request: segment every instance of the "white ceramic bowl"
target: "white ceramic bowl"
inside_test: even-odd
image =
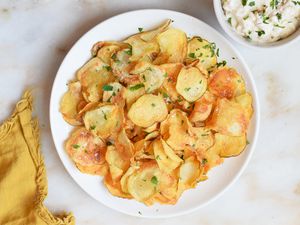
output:
[[[232,39],[241,44],[248,47],[267,48],[272,48],[284,46],[300,40],[300,28],[299,28],[293,33],[287,37],[281,40],[275,42],[269,43],[257,43],[249,41],[244,38],[237,33],[228,23],[225,16],[222,6],[221,0],[214,0],[214,10],[219,23],[223,29]]]
[[[52,134],[57,151],[66,169],[79,186],[95,199],[108,207],[133,216],[157,218],[176,216],[184,214],[195,210],[206,205],[222,194],[232,184],[237,180],[247,164],[254,150],[258,134],[260,113],[257,92],[251,73],[246,63],[242,57],[226,39],[215,30],[198,19],[182,13],[172,11],[171,10],[144,10],[134,11],[115,16],[99,24],[92,29],[79,39],[66,56],[61,65],[57,73],[52,89],[50,105],[50,121]],[[253,106],[255,111],[248,132],[248,139],[250,143],[242,154],[237,157],[226,159],[223,164],[213,169],[209,174],[209,179],[201,183],[194,189],[185,191],[176,205],[162,205],[156,204],[150,207],[136,201],[119,198],[112,196],[103,185],[101,177],[84,174],[79,171],[68,156],[64,149],[64,143],[73,128],[63,120],[62,116],[59,111],[59,105],[61,97],[67,90],[66,84],[70,80],[74,79],[76,70],[84,64],[91,57],[90,50],[94,43],[101,40],[121,40],[138,31],[138,27],[142,27],[146,30],[154,27],[167,19],[174,19],[172,26],[182,29],[190,36],[199,35],[208,40],[215,42],[220,51],[220,60],[225,59],[229,65],[237,69],[237,71],[243,75],[248,91],[252,93],[254,101]]]

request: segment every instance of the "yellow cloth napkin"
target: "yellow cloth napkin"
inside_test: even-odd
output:
[[[14,112],[10,119],[0,126],[0,224],[3,225],[63,225],[67,224],[70,225],[75,224],[73,214],[57,216],[52,215],[43,204],[43,201],[47,195],[47,181],[44,164],[39,147],[39,138],[38,121],[32,118],[32,97],[28,90],[17,104]]]

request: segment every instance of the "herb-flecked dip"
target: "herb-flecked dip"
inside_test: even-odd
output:
[[[254,42],[262,43],[275,42],[288,36],[297,30],[300,24],[300,1],[288,0],[222,0],[222,7],[227,21],[236,32],[243,37]]]

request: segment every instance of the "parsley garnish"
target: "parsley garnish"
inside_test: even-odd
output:
[[[161,160],[160,156],[158,154],[156,157],[156,160]]]
[[[167,76],[168,78],[168,74],[166,73],[162,76],[166,78]]]
[[[272,8],[273,9],[277,8],[277,6],[279,2],[278,0],[271,0],[270,3],[270,5]]]
[[[125,53],[131,56],[132,54],[132,48],[131,48],[127,50],[126,49]]]
[[[105,120],[107,120],[107,116],[103,110],[102,112]]]
[[[102,67],[108,71],[111,71],[113,69],[108,65]]]
[[[253,1],[249,3],[249,6],[254,6],[255,5],[255,1]]]
[[[112,58],[115,62],[119,61],[117,58],[117,56],[115,52],[113,55],[112,53],[111,60]]]
[[[216,52],[216,54],[219,58],[219,47]]]
[[[247,139],[246,141],[246,145],[250,144],[250,143]]]
[[[72,147],[76,149],[77,149],[81,146],[77,144],[73,144]]]
[[[286,28],[284,26],[280,26],[279,24],[275,24],[274,26],[280,28]]]
[[[263,19],[263,23],[268,24],[267,19],[268,21],[269,17],[264,15],[263,13],[262,17]]]
[[[200,42],[202,42],[204,40],[200,37],[199,37],[196,39]]]
[[[113,90],[113,86],[109,85],[104,85],[102,88],[103,91],[112,91]]]
[[[282,17],[282,14],[280,13],[276,13],[276,16],[279,21]]]
[[[93,124],[90,128],[92,129],[90,130],[93,130],[97,127],[94,125]]]
[[[140,84],[137,84],[133,86],[129,87],[130,92],[131,91],[134,91],[139,89],[145,86],[144,85],[143,83],[138,83]]]
[[[195,59],[196,58],[195,53],[189,53],[188,57],[189,56],[191,58]]]
[[[246,6],[247,4],[247,0],[241,0],[243,6]]]
[[[143,32],[143,28],[139,27],[138,30],[139,32]]]
[[[257,33],[259,37],[263,35],[264,33],[265,35],[265,31],[263,30],[259,30],[261,31],[256,31],[256,33]]]
[[[151,106],[153,107],[157,106],[153,103],[151,103]]]
[[[217,67],[224,66],[225,66],[227,62],[224,60],[222,61],[218,63],[217,62]]]
[[[189,86],[188,88],[184,88],[184,89],[186,92],[190,90],[191,88]]]
[[[153,176],[151,179],[151,183],[155,185],[159,184],[158,183],[158,180],[156,176]]]
[[[203,158],[201,163],[203,164],[201,165],[204,165],[209,161],[205,158]]]
[[[231,25],[232,25],[232,21],[231,23],[232,19],[231,17],[229,18],[228,18],[227,22]]]

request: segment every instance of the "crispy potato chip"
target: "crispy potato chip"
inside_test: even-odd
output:
[[[189,118],[191,122],[200,122],[204,121],[208,118],[211,113],[213,106],[215,102],[215,98],[210,92],[206,91],[202,97],[198,100],[195,102],[193,110],[190,115]]]
[[[245,93],[245,94],[239,96],[235,98],[236,102],[241,105],[244,110],[245,114],[246,117],[249,122],[251,118],[253,113],[252,101],[252,97],[249,93]]]
[[[122,49],[129,48],[130,48],[130,45],[126,43],[122,42],[110,41],[102,41],[95,43],[92,48],[92,56],[96,56],[102,60],[105,63],[109,65],[111,64],[111,56],[118,51]]]
[[[135,68],[130,72],[133,74],[138,74],[140,79],[140,82],[144,85],[146,92],[146,93],[150,93],[161,87],[161,86],[163,83],[166,76],[166,75],[165,71],[158,66],[145,62],[141,62],[137,64],[136,64]]]
[[[161,176],[161,173],[158,166],[155,161],[151,160],[153,161],[146,162],[141,165],[139,169],[134,172],[133,174],[128,177],[127,182],[127,188],[129,193],[137,200],[141,202],[144,202],[152,197],[157,192],[157,188],[159,184]]]
[[[184,60],[186,56],[187,50],[187,39],[186,34],[182,31],[178,29],[172,28],[169,29],[161,33],[157,36],[157,40],[159,44],[160,50],[160,52],[156,59],[154,60],[154,64],[173,63],[183,63]]]
[[[135,166],[131,166],[125,173],[122,177],[120,181],[121,189],[124,193],[129,194],[127,186],[128,177],[134,173],[137,168]]]
[[[194,144],[195,140],[192,136],[192,134],[190,130],[191,129],[191,125],[187,118],[185,113],[178,109],[173,109],[169,114],[166,120],[164,120],[161,124],[161,129],[160,127],[162,137],[171,148],[175,150],[181,150],[185,148],[187,144],[188,145],[192,146]]]
[[[74,162],[81,172],[96,175],[105,175],[106,171],[106,161],[105,163],[106,146],[104,142],[98,137],[94,135],[83,127],[74,130],[69,138],[65,144],[65,148],[67,152],[70,157]]]
[[[204,70],[209,70],[214,67],[217,63],[217,57],[215,53],[215,49],[216,47],[214,43],[210,43],[206,40],[196,36],[189,40],[187,49],[187,60],[186,58],[187,63],[191,63],[193,61],[197,59],[199,60],[196,66],[197,67],[205,74],[207,74],[208,73]]]
[[[119,181],[113,181],[110,174],[107,174],[103,180],[104,184],[109,191],[112,195],[118,197],[131,199],[132,197],[131,195],[122,191],[121,185]]]
[[[245,133],[244,135],[235,137],[231,136],[223,135],[219,133],[216,133],[215,136],[215,144],[219,146],[220,150],[219,151],[219,155],[222,157],[230,157],[239,155],[245,148],[247,141]]]
[[[179,172],[178,191],[178,196],[180,196],[184,190],[195,187],[199,178],[201,174],[201,169],[200,164],[195,157],[191,156],[192,157],[187,158],[184,162],[180,167]]]
[[[96,57],[87,62],[77,73],[77,77],[80,82],[82,86],[82,92],[84,97],[86,101],[91,102],[96,102],[100,100],[102,96],[103,90],[102,91],[102,86],[110,82],[114,79],[111,70],[106,68],[109,68],[109,65],[106,64]]]
[[[222,98],[226,98],[230,99],[245,93],[245,85],[244,81],[241,76],[237,73],[235,69],[226,67],[220,67],[222,68],[215,69],[212,73],[209,79],[209,81],[208,88],[210,92],[217,96]]]
[[[145,94],[145,90],[144,85],[143,83],[139,83],[137,84],[128,86],[126,89],[125,93],[126,105],[128,110],[129,110],[132,104],[140,97]]]
[[[133,104],[128,112],[128,116],[133,123],[139,126],[144,127],[148,127],[152,125],[157,122],[160,122],[164,120],[168,113],[166,105],[162,97],[151,94],[146,94],[141,97]]]
[[[196,137],[195,146],[193,146],[194,149],[199,150],[206,150],[211,147],[214,143],[214,138],[212,133],[211,130],[205,127],[193,127],[192,130]]]
[[[154,123],[154,124],[142,130],[147,133],[151,133],[157,130],[158,130],[159,126],[159,123]]]
[[[78,106],[82,101],[83,103],[83,97],[81,91],[81,86],[80,82],[76,81],[78,82],[73,82],[68,84],[68,90],[63,96],[60,103],[60,112],[62,113],[64,120],[70,124],[75,126],[83,124],[82,123],[82,122],[78,117]]]
[[[216,106],[212,115],[211,119],[207,122],[207,126],[213,130],[220,133],[225,135],[236,136],[240,136],[244,134],[246,132],[249,122],[241,105],[233,101],[230,101],[225,98],[222,98],[217,100]]]
[[[161,139],[156,139],[153,143],[154,156],[161,171],[165,172],[169,174],[170,173],[176,168],[179,166],[182,161],[166,143]]]
[[[121,84],[117,82],[112,82],[114,83],[109,83],[105,85],[102,87],[103,91],[103,102],[105,102],[120,105],[118,106],[123,107],[125,104],[125,89]]]
[[[123,123],[123,113],[121,109],[115,105],[102,105],[95,109],[90,111],[86,112],[83,118],[86,129],[99,136],[104,139],[119,131]]]
[[[200,70],[194,67],[189,67],[191,68],[182,68],[177,78],[176,87],[177,92],[185,99],[190,102],[196,101],[197,100],[205,93],[207,86],[207,80],[204,75],[200,72]]]

